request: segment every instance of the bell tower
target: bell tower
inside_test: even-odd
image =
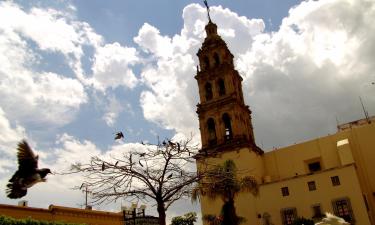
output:
[[[197,54],[199,61],[199,69],[197,66],[197,73],[195,77],[198,83],[200,99],[200,103],[197,106],[197,111],[201,135],[202,147],[201,153],[216,153],[224,151],[231,151],[240,148],[247,147],[257,153],[262,154],[263,152],[255,143],[251,118],[251,112],[248,106],[244,102],[241,83],[242,79],[237,70],[235,70],[233,62],[233,57],[226,44],[217,33],[217,25],[213,23],[209,16],[209,21],[205,28],[206,34],[207,35],[202,45]]]

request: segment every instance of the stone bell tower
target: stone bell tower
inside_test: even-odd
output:
[[[262,154],[263,152],[255,143],[251,118],[251,112],[248,106],[244,102],[241,83],[242,79],[237,70],[235,70],[233,62],[233,57],[226,44],[217,33],[217,25],[212,22],[209,17],[209,21],[205,28],[207,36],[197,54],[199,61],[200,69],[197,69],[197,74],[195,77],[198,83],[199,88],[200,102],[197,106],[197,113],[199,118],[202,146],[201,153],[214,153],[233,150],[246,147],[258,153]]]

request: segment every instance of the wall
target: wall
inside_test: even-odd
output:
[[[16,206],[0,204],[0,215],[3,215],[19,219],[28,218],[37,220],[54,221],[61,221],[69,223],[84,223],[90,225],[123,225],[122,213],[116,213],[91,210],[78,209],[51,205],[48,209],[35,208],[31,207]]]

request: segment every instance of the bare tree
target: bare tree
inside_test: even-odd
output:
[[[97,204],[114,201],[121,198],[144,200],[152,200],[156,202],[157,209],[159,216],[159,225],[166,225],[166,212],[170,205],[182,197],[190,195],[194,184],[199,178],[194,165],[195,161],[192,157],[197,151],[197,146],[189,146],[190,140],[182,142],[173,142],[168,140],[156,145],[139,144],[138,148],[121,154],[121,158],[112,156],[107,159],[96,157],[92,157],[89,163],[85,164],[77,163],[72,166],[72,173],[82,173],[85,179],[85,183],[92,193],[92,203]]]

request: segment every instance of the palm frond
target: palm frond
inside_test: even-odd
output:
[[[247,177],[243,177],[240,181],[240,188],[241,190],[250,192],[254,195],[257,195],[259,191],[259,187],[258,183],[255,178],[256,177],[250,176],[245,176]]]

